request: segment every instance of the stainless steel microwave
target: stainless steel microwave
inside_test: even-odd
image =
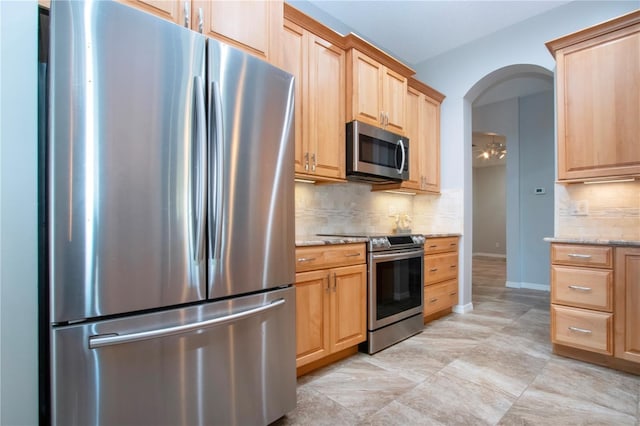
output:
[[[359,121],[353,121],[346,124],[346,176],[348,180],[361,182],[376,183],[398,182],[409,178],[409,139],[404,137]]]

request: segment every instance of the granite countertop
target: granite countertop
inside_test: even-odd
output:
[[[431,233],[427,234],[423,234],[426,239],[432,238],[451,237],[461,237],[461,234],[459,233]]]
[[[368,242],[368,238],[362,237],[338,237],[330,236],[308,235],[306,236],[297,236],[295,241],[296,247],[326,245],[346,244],[359,243],[364,243]],[[459,237],[462,235],[458,233],[431,233],[429,234],[423,234],[426,239],[442,237]]]
[[[640,246],[640,240],[621,240],[615,239],[593,238],[570,238],[564,237],[560,238],[556,237],[545,237],[544,241],[548,242],[557,243],[580,244],[602,245],[615,246]]]
[[[297,247],[307,246],[328,245],[345,244],[360,243],[364,243],[368,242],[368,238],[358,237],[338,237],[326,236],[311,235],[307,236],[297,236],[295,242]]]

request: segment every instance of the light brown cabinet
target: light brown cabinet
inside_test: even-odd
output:
[[[118,0],[118,1],[127,5],[183,26],[189,26],[189,22],[184,20],[186,15],[189,19],[190,1],[181,1],[173,0],[169,1],[165,0]]]
[[[551,338],[555,353],[639,374],[640,370],[640,314],[637,308],[640,304],[640,248],[597,245],[552,243],[551,250]]]
[[[640,247],[633,248],[616,248],[615,279],[616,308],[615,315],[615,356],[619,358],[640,364]]]
[[[232,45],[271,63],[279,64],[280,38],[283,22],[283,0],[212,1],[207,0],[192,0],[192,28],[199,30],[201,26],[203,34]]]
[[[327,246],[301,247],[296,250],[297,269],[296,282],[296,366],[300,368],[351,348],[357,349],[357,345],[366,340],[366,272],[364,244],[352,244],[341,246]]]
[[[559,181],[580,181],[607,178],[640,176],[640,69],[640,10],[549,42],[547,46],[556,59],[556,99],[558,147],[557,158]]]
[[[563,244],[551,244],[551,339],[553,343],[608,355],[613,355],[613,248],[606,246],[598,246]]]
[[[282,36],[281,57],[280,67],[296,76],[295,99],[296,103],[295,118],[295,172],[297,177],[316,180],[341,181],[345,180],[345,106],[343,101],[345,96],[345,53],[341,46],[343,38],[285,3],[284,11],[285,18]]]
[[[348,66],[350,70],[351,79],[349,79],[351,90],[351,96],[347,95],[351,100],[351,114],[348,121],[355,120],[362,121],[398,134],[404,134],[406,125],[405,112],[405,102],[407,87],[407,82],[406,78],[369,57],[356,49],[351,49],[348,53]]]
[[[424,311],[423,315],[426,322],[451,312],[452,306],[458,303],[458,237],[440,237],[438,238],[427,238],[425,242],[424,271]]]
[[[353,34],[345,36],[346,62],[346,105],[347,121],[358,120],[385,129],[394,133],[404,135],[406,131],[406,112],[407,78],[415,72]]]
[[[190,28],[203,34],[234,46],[271,63],[279,63],[280,42],[283,20],[283,0],[275,0],[219,1],[199,0],[118,0],[123,3],[183,26]]]
[[[406,134],[409,139],[409,179],[399,183],[376,185],[372,186],[372,190],[391,190],[414,193],[440,193],[440,106],[445,96],[421,82],[413,78],[409,78],[406,100]]]

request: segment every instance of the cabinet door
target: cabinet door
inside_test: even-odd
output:
[[[409,139],[409,179],[401,183],[403,187],[411,189],[420,190],[422,185],[423,177],[420,167],[420,163],[422,154],[422,139],[420,136],[420,102],[421,94],[416,90],[409,87],[407,91],[406,102],[406,134]]]
[[[424,177],[423,190],[436,193],[440,193],[440,103],[426,96],[421,98],[420,121],[420,134],[422,138],[421,146],[420,165],[421,172]]]
[[[308,149],[303,140],[303,92],[307,89],[303,88],[306,83],[305,72],[305,65],[307,61],[304,56],[305,52],[304,46],[307,42],[304,29],[298,25],[285,19],[282,34],[282,46],[280,56],[280,67],[291,74],[295,77],[295,159],[294,161],[296,173],[305,173],[309,171],[308,154]]]
[[[178,0],[117,0],[120,2],[133,7],[180,25],[184,25],[184,18],[185,14],[184,7],[185,2]]]
[[[640,71],[640,26],[636,25],[601,37],[566,48],[557,54],[558,144],[558,179],[573,179],[640,174],[640,92],[638,88]]]
[[[385,67],[383,70],[382,107],[381,108],[386,117],[385,128],[394,133],[405,134],[405,102],[407,94],[407,83],[406,78],[392,70]]]
[[[311,172],[317,175],[332,178],[345,179],[345,55],[343,50],[312,34],[309,34],[308,53],[308,90],[303,94],[302,107],[306,112],[303,120],[304,126],[304,136],[307,141],[310,155]]]
[[[382,78],[383,66],[355,49],[351,49],[351,56],[352,77],[348,83],[352,85],[351,96],[351,108],[349,121],[356,119],[380,127],[382,124],[381,116],[382,96]]]
[[[280,35],[282,31],[283,21],[283,0],[257,0],[235,1],[230,0],[212,1],[197,1],[193,0],[192,27],[198,31],[200,9],[202,10],[203,28],[203,34],[233,45],[263,59],[276,64],[279,63],[278,53]]]
[[[614,273],[615,277],[615,312],[615,356],[634,362],[640,363],[640,309],[637,309],[640,305],[640,248],[616,248],[615,256],[616,260]]]
[[[329,303],[330,299],[329,276],[329,270],[319,270],[321,271],[308,272],[296,274],[296,366],[299,367],[321,358],[329,354],[331,348],[328,322],[330,313]]]
[[[366,340],[366,264],[332,269],[331,308],[331,339],[333,346],[333,353],[353,346]]]

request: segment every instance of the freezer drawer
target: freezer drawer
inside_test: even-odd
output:
[[[253,425],[268,424],[294,408],[296,403],[295,356],[295,288],[289,287],[270,292],[180,309],[86,324],[56,328],[52,329],[52,425]],[[222,321],[222,324],[193,326],[196,322]],[[240,318],[223,319],[231,314]]]

